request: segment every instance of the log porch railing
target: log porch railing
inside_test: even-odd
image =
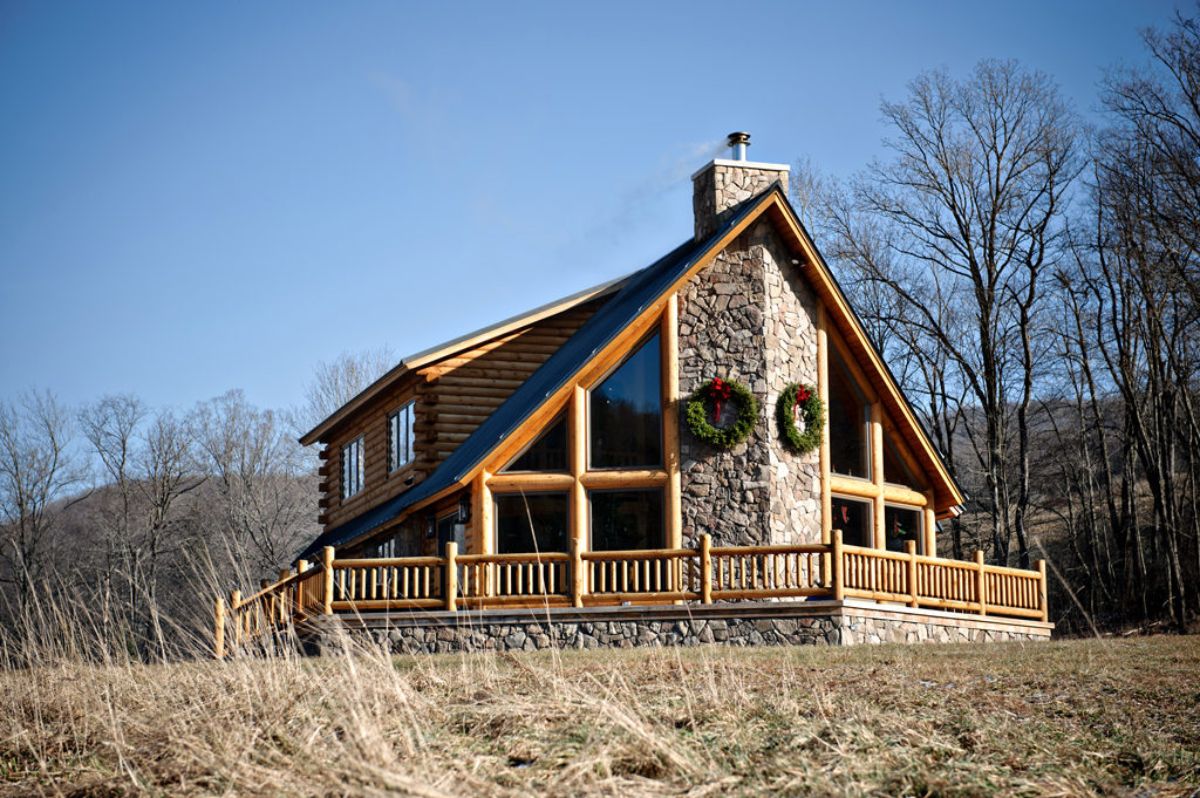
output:
[[[980,551],[972,562],[918,555],[911,540],[905,553],[843,545],[841,530],[835,530],[831,543],[784,546],[712,547],[709,535],[701,535],[699,548],[590,552],[573,545],[571,553],[459,555],[455,543],[447,543],[445,556],[335,560],[332,547],[324,550],[323,562],[314,567],[302,560],[297,569],[245,599],[233,590],[227,608],[223,598],[216,599],[214,650],[219,658],[226,654],[226,635],[230,633],[233,650],[277,630],[321,614],[409,609],[448,610],[538,606],[575,607],[696,601],[758,600],[801,597],[857,598],[973,614],[1048,620],[1045,561],[1034,572],[986,564]]]

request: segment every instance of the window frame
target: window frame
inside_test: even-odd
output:
[[[342,445],[340,449],[340,495],[343,502],[356,498],[365,492],[366,484],[366,466],[364,446],[365,442],[365,436],[361,434]],[[352,456],[355,462],[355,477],[356,489],[352,492],[347,491],[352,476],[349,467],[349,459],[348,454]]]
[[[832,514],[833,501],[839,500],[861,504],[867,508],[866,529],[868,540],[865,544],[861,543],[851,543],[845,542],[845,529],[841,530],[843,534],[843,542],[847,545],[857,546],[863,548],[875,549],[876,503],[874,499],[833,491],[831,495],[830,510]],[[834,522],[833,518],[830,518],[830,529],[835,531],[839,528]]]
[[[401,470],[413,464],[416,459],[415,430],[416,415],[415,411],[416,399],[410,399],[388,415],[387,420],[388,455],[388,471],[389,475]],[[409,416],[404,443],[408,450],[408,458],[401,463],[397,437],[396,421],[400,419],[405,415]]]
[[[884,546],[886,550],[888,534],[886,512],[889,508],[914,513],[917,518],[917,528],[915,541],[916,545],[916,554],[921,556],[925,555],[925,541],[926,537],[925,522],[925,508],[913,505],[890,501],[884,501],[885,514],[884,521]]]
[[[489,533],[492,552],[499,554],[510,553],[527,553],[532,554],[534,552],[502,552],[500,548],[500,514],[498,504],[498,500],[503,497],[522,496],[528,497],[549,495],[558,496],[564,496],[566,500],[566,526],[564,530],[568,550],[570,545],[570,536],[574,505],[573,491],[564,489],[521,490],[514,489],[510,490],[492,490],[489,499],[492,505],[491,510],[491,529]],[[541,473],[539,472],[517,472],[521,473]],[[548,553],[539,549],[539,553]]]
[[[827,371],[830,384],[828,391],[831,409],[833,404],[832,385],[836,378],[833,372],[837,371],[857,398],[862,411],[862,417],[859,424],[864,440],[862,448],[862,465],[865,475],[849,474],[836,469],[833,454],[833,437],[834,433],[832,423],[828,425],[830,440],[830,454],[829,465],[830,473],[841,477],[869,482],[875,482],[874,465],[874,443],[872,409],[874,402],[872,396],[859,385],[855,376],[838,347],[829,347],[827,358]],[[832,410],[827,411],[832,415]]]
[[[651,487],[616,487],[590,488],[585,491],[585,495],[587,519],[587,551],[619,551],[621,550],[596,549],[594,545],[594,514],[592,498],[593,494],[636,493],[657,493],[660,498],[660,523],[661,539],[659,545],[651,548],[666,548],[668,529],[666,486],[655,486]]]

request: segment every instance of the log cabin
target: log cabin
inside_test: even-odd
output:
[[[882,640],[1041,639],[1048,637],[1045,570],[1026,571],[938,557],[937,523],[961,512],[964,496],[788,199],[788,166],[746,160],[747,133],[730,135],[731,158],[712,160],[693,175],[694,230],[677,248],[637,271],[407,357],[300,439],[319,448],[322,532],[301,554],[296,568],[246,599],[217,600],[218,650],[230,623],[236,645],[300,619],[385,633],[398,651],[709,642],[874,642]]]

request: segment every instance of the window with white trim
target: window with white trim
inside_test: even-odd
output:
[[[414,430],[415,414],[415,400],[407,403],[389,416],[388,423],[389,449],[389,472],[394,471],[410,463],[414,458],[414,450],[415,438]]]
[[[364,487],[364,445],[363,436],[359,437],[344,445],[341,451],[341,494],[343,499],[348,499],[358,494]]]

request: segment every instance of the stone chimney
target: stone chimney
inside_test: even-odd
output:
[[[729,159],[715,159],[703,167],[692,176],[694,190],[693,197],[695,236],[697,240],[705,239],[716,230],[734,207],[768,189],[776,182],[780,182],[786,193],[788,186],[789,166],[781,164],[762,163],[745,160],[745,155],[750,136],[742,131],[729,134],[728,143],[735,158]]]

